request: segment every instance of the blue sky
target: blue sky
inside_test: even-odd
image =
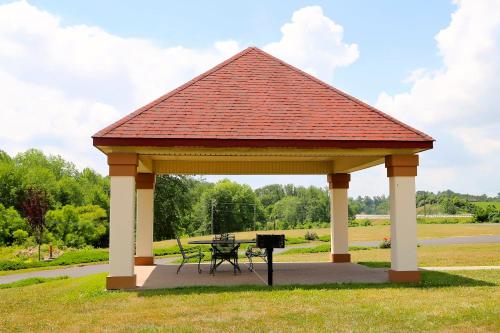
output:
[[[322,7],[325,14],[344,27],[345,41],[357,43],[360,47],[361,56],[353,65],[337,70],[335,79],[330,83],[360,98],[373,103],[382,89],[393,94],[405,90],[407,85],[401,81],[414,69],[423,66],[437,68],[441,63],[433,36],[449,24],[451,13],[455,7],[450,1],[438,0],[432,2],[432,9],[422,5],[421,1],[256,1],[246,3],[233,1],[148,1],[146,5],[140,1],[29,1],[33,5],[61,16],[63,25],[75,25],[82,24],[99,26],[111,33],[125,37],[136,37],[152,40],[159,45],[165,47],[180,45],[193,48],[209,47],[217,40],[234,39],[242,45],[254,45],[259,47],[280,38],[280,27],[287,22],[294,11],[307,6],[318,5]]]
[[[250,2],[209,1],[91,1],[0,1],[0,93],[3,107],[0,111],[0,148],[12,154],[34,147],[73,160],[80,168],[88,166],[106,174],[105,157],[91,146],[90,136],[99,129],[200,73],[249,45],[255,45],[315,75],[331,84],[432,135],[437,141],[434,151],[422,153],[417,188],[435,191],[449,189],[463,192],[497,194],[500,190],[500,177],[497,170],[500,160],[500,118],[497,106],[500,102],[500,27],[500,2],[493,0],[478,1],[468,0],[423,2],[419,1],[257,1]],[[387,193],[388,184],[382,166],[353,175],[351,195]],[[232,177],[255,187],[276,182],[324,186],[324,176]]]

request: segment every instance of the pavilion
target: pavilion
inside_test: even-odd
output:
[[[108,289],[135,288],[137,279],[134,270],[134,265],[153,265],[153,205],[155,174],[209,174],[234,175],[253,174],[327,175],[330,192],[332,246],[331,261],[335,263],[351,262],[348,247],[348,188],[352,172],[385,163],[390,190],[391,250],[391,265],[389,281],[420,281],[417,259],[415,184],[418,162],[418,153],[432,148],[434,140],[429,136],[385,114],[371,106],[254,47],[250,47],[93,135],[93,145],[107,155],[111,188],[110,211],[110,270],[106,285]]]

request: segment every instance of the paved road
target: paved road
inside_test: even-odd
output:
[[[73,267],[49,270],[39,271],[8,275],[4,276],[0,276],[0,284],[8,283],[23,279],[34,277],[53,277],[60,276],[79,277],[98,273],[109,272],[108,264],[97,264],[93,265],[77,266]],[[418,242],[423,245],[442,245],[457,244],[492,243],[500,243],[500,235],[485,235],[481,236],[477,236],[455,237],[428,239],[419,240]],[[381,243],[378,241],[372,241],[370,242],[353,242],[349,244],[352,246],[377,246]],[[156,262],[162,264],[170,263],[178,258],[175,257],[168,258],[164,258],[156,259]],[[315,246],[310,244],[302,244],[292,247],[296,248],[305,248]],[[275,252],[277,254],[287,250],[285,249],[276,249]]]

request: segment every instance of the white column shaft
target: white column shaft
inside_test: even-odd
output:
[[[137,217],[136,240],[136,256],[141,257],[149,257],[153,256],[153,234],[154,190],[152,189],[137,189],[137,212],[136,219]]]
[[[417,271],[417,241],[416,218],[415,176],[397,176],[395,177],[389,177],[390,187],[390,208],[391,230],[391,269],[398,271]]]
[[[330,203],[331,225],[331,231],[332,253],[339,254],[348,254],[348,189],[344,188],[335,188],[330,190]]]
[[[110,276],[130,276],[134,275],[134,224],[135,220],[134,216],[135,204],[135,177],[131,176],[110,176],[111,187],[110,204],[110,239],[109,250]]]

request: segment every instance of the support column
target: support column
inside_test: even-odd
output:
[[[418,155],[392,155],[386,156],[385,163],[389,179],[390,191],[390,209],[391,231],[391,268],[389,272],[389,278],[391,282],[417,282],[421,280],[421,275],[418,269],[417,260],[416,199],[415,186],[415,178],[417,174],[418,159]]]
[[[331,235],[331,261],[336,263],[352,261],[348,252],[348,190],[350,178],[350,174],[342,173],[336,174],[329,174],[327,178],[329,184],[330,200],[330,213]]]
[[[133,259],[134,253],[135,191],[135,178],[137,166],[137,154],[121,154],[113,153],[108,155],[109,172],[111,188],[110,203],[109,258],[109,264],[110,268],[109,275],[106,280],[106,289],[128,289],[136,287],[136,277],[134,273],[134,263]]]
[[[138,173],[136,177],[137,203],[137,209],[136,218],[137,222],[136,229],[136,248],[135,265],[154,265],[153,242],[154,196],[154,189],[155,175],[150,173]]]

